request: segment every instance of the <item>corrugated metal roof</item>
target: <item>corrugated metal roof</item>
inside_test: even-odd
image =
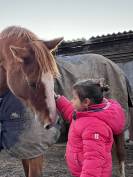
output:
[[[127,31],[115,33],[104,35],[99,36],[99,35],[95,37],[93,35],[90,39],[106,38],[109,37],[115,37],[122,36],[133,35],[133,31],[132,30],[128,30],[130,31]]]

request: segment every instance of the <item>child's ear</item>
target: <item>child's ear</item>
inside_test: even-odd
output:
[[[89,98],[85,98],[83,102],[86,107],[87,107],[91,104],[91,100]]]

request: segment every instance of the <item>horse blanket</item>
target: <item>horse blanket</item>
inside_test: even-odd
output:
[[[59,136],[59,131],[57,128],[53,127],[49,129],[44,129],[43,125],[40,124],[40,123],[33,113],[24,106],[16,96],[14,96],[10,90],[7,90],[4,94],[0,96],[0,123],[1,127],[0,134],[0,150],[4,149],[5,150],[11,155],[14,157],[21,159],[27,159],[34,158],[40,155],[45,153],[47,148],[51,145],[56,142]]]

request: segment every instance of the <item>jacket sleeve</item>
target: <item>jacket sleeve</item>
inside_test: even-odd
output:
[[[100,139],[100,135],[99,133],[91,132],[87,130],[86,129],[82,135],[83,145],[83,159],[82,171],[80,177],[100,177],[102,173],[103,165],[105,162],[105,146],[104,142]]]
[[[66,97],[62,96],[59,96],[61,97],[56,100],[56,105],[59,112],[60,112],[64,119],[70,122],[72,121],[72,119],[74,108],[72,104]]]

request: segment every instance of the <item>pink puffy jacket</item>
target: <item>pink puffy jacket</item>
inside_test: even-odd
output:
[[[64,96],[61,96],[56,102],[59,111],[65,119],[70,122],[70,127],[68,136],[68,140],[66,150],[66,156],[67,164],[72,176],[79,177],[111,177],[112,169],[112,161],[111,152],[113,141],[113,133],[117,134],[121,133],[124,128],[125,123],[125,119],[124,112],[120,105],[116,101],[112,100],[107,100],[100,104],[90,106],[87,112],[76,112],[71,102],[67,100]]]

